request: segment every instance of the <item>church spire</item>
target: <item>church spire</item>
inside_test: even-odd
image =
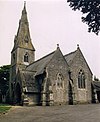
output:
[[[24,5],[22,12],[21,19],[19,21],[19,25],[18,29],[17,34],[15,37],[14,43],[15,42],[13,50],[18,47],[29,48],[30,48],[30,49],[35,51],[35,49],[32,44],[30,35],[29,26],[27,15],[26,6],[26,2],[25,0]],[[26,44],[27,42],[27,46]],[[25,47],[26,46],[28,47]]]
[[[24,3],[24,7],[22,11],[21,20],[20,19],[21,24],[28,24],[27,14],[26,7],[26,0]],[[19,24],[20,24],[20,23],[19,22]]]
[[[24,35],[24,30],[25,32],[27,28],[27,30],[29,35],[30,35],[28,22],[27,15],[26,6],[26,2],[24,2],[24,7],[22,11],[21,19],[19,21],[19,26],[17,34],[17,36],[21,36],[19,35],[23,33]]]
[[[33,62],[35,58],[35,49],[32,43],[30,35],[29,25],[27,17],[26,4],[26,2],[24,2],[24,6],[22,11],[21,18],[19,21],[19,25],[18,29],[17,34],[15,37],[14,42],[14,46],[11,53],[12,53],[12,59],[13,57],[13,60],[15,56],[17,60],[16,61],[14,60],[14,63],[19,64],[17,63],[24,65],[29,64]],[[26,63],[26,58],[27,58],[27,62]]]
[[[24,1],[24,7],[22,11],[22,15],[27,14],[26,9],[26,1]]]

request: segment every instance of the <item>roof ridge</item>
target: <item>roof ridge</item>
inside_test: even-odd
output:
[[[77,50],[74,51],[69,53],[65,55],[64,56],[64,57],[72,54],[76,52]]]
[[[55,51],[54,51],[50,53],[37,60],[33,62],[26,67],[28,67],[33,64],[49,56],[53,54]]]

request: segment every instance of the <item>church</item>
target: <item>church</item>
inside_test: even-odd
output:
[[[13,48],[11,52],[11,61],[10,78],[9,87],[10,103],[14,104],[25,105],[42,105],[44,106],[49,105],[47,106],[54,105],[63,105],[74,104],[91,103],[93,99],[92,81],[92,77],[93,75],[89,66],[79,46],[80,45],[77,45],[77,49],[75,51],[65,55],[63,55],[58,43],[55,50],[49,54],[35,61],[35,49],[32,43],[30,35],[29,25],[28,21],[26,8],[26,4],[24,2],[24,7],[22,11],[21,19],[19,21],[19,25],[17,33],[14,39],[14,44]]]

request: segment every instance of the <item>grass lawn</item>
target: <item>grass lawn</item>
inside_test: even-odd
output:
[[[12,107],[10,105],[2,104],[0,104],[0,115],[1,113],[5,113]]]

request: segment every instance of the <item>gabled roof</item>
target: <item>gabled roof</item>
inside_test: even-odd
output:
[[[27,91],[25,92],[38,92],[38,89],[34,78],[33,74],[27,73],[22,74],[24,75],[25,81],[25,86],[27,87]]]
[[[28,71],[35,71],[37,73],[34,75],[38,75],[43,73],[45,69],[46,66],[49,62],[53,56],[55,51],[51,53],[36,61],[29,65],[26,69]]]
[[[75,58],[76,52],[75,50],[74,52],[72,52],[68,54],[67,54],[64,56],[68,64],[69,66],[70,64],[73,60],[74,56]]]
[[[26,67],[26,69],[27,71],[33,71],[36,72],[35,76],[38,75],[42,74],[45,70],[46,67],[49,63],[50,61],[53,58],[53,56],[55,56],[56,54],[58,54],[59,51],[61,53],[61,55],[63,55],[59,47],[59,45],[57,45],[57,49],[51,53],[43,57],[44,57],[32,63],[33,63]],[[64,56],[63,57],[65,61],[67,61],[65,60]],[[67,62],[66,62],[67,63]],[[68,65],[68,64],[67,65]]]
[[[25,72],[18,70],[18,71],[15,79],[16,85],[19,81],[20,85],[23,87],[26,87],[26,92],[25,90],[26,94],[28,92],[32,93],[35,92],[39,92],[39,90],[38,89],[35,81],[33,72]],[[16,81],[18,81],[17,83]],[[21,81],[23,82],[20,82]]]
[[[49,54],[38,60],[34,62],[28,66],[26,67],[26,71],[31,71],[36,72],[35,76],[38,75],[42,74],[45,70],[46,66],[52,58],[54,56],[55,52],[57,52],[58,49],[60,52],[60,48],[58,46],[57,50]],[[78,52],[80,52],[82,55],[86,63],[88,68],[89,68],[90,72],[92,73],[83,55],[79,47],[78,47],[76,51],[75,49],[75,51],[68,54],[64,56],[65,59],[67,64],[70,66],[70,65],[74,59]]]
[[[19,71],[18,74],[19,77],[20,75],[20,79],[22,82],[22,83],[23,88],[25,85],[26,89],[26,92],[38,92],[38,90],[34,77],[33,73],[27,72],[28,73],[21,71]]]
[[[82,51],[80,49],[78,44],[77,50],[75,50],[75,51],[70,53],[66,55],[65,54],[65,58],[69,66],[70,66],[75,57],[78,53],[82,53],[81,54],[83,58],[86,63],[87,66],[91,73],[92,75],[92,72],[86,60],[83,55]]]

